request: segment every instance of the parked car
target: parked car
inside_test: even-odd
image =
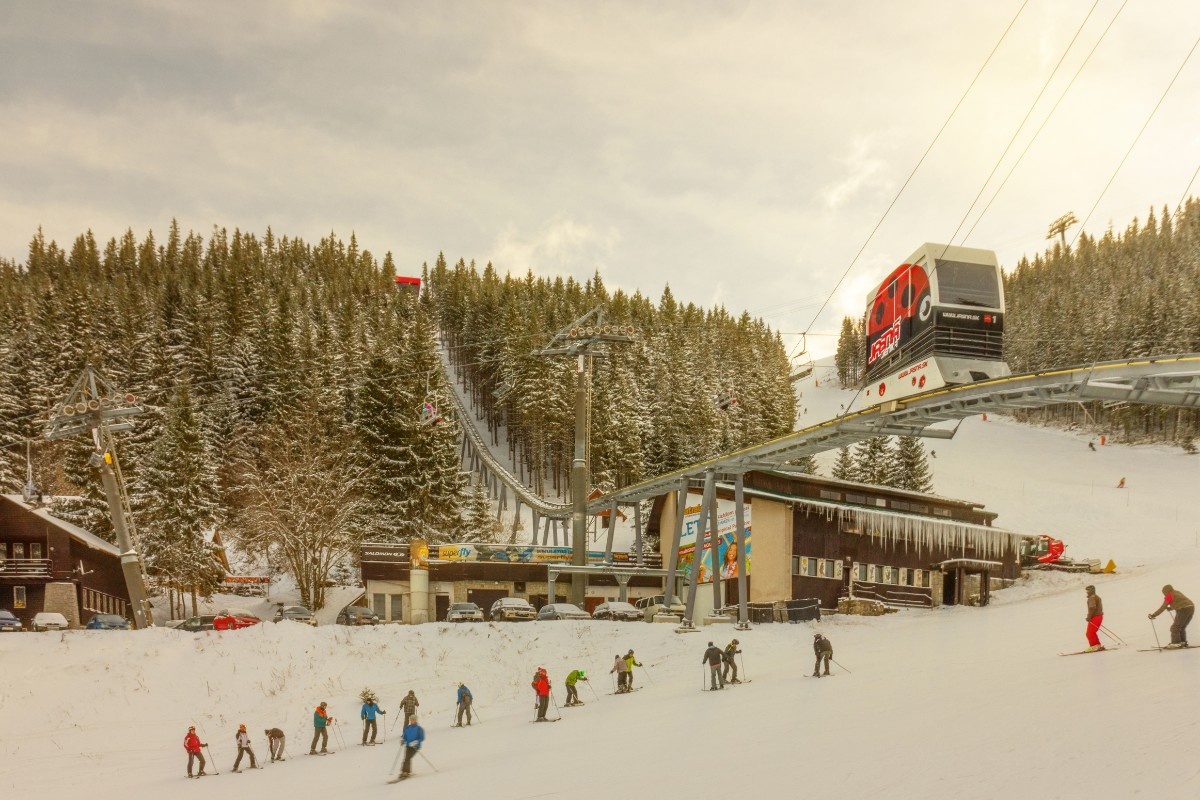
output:
[[[65,630],[70,626],[67,620],[61,613],[55,612],[40,612],[35,615],[31,625],[31,630],[36,631]]]
[[[278,623],[285,620],[298,622],[312,626],[317,626],[317,620],[313,612],[306,607],[302,606],[286,606],[277,610],[272,621]]]
[[[611,601],[599,604],[593,612],[592,619],[623,621],[644,621],[644,612],[627,602],[617,601]]]
[[[89,621],[85,627],[90,630],[130,630],[131,628],[129,621],[121,615],[112,614],[96,613]]]
[[[250,627],[261,622],[260,618],[248,612],[240,610],[224,609],[215,616],[212,623],[215,630],[235,630]]]
[[[490,618],[495,621],[533,620],[537,613],[533,606],[522,598],[505,597],[495,601],[491,607],[489,614]]]
[[[378,615],[370,609],[359,606],[347,606],[340,611],[336,621],[337,624],[348,625],[376,625],[380,623],[380,619]]]
[[[468,621],[477,622],[483,622],[484,616],[482,609],[476,604],[472,602],[466,602],[464,603],[454,603],[448,610],[446,618],[446,622],[464,622]]]
[[[23,626],[21,620],[14,615],[11,611],[4,610],[0,610],[0,632],[19,632],[23,630]]]
[[[217,615],[198,615],[187,619],[181,624],[175,627],[179,630],[191,632],[198,632],[214,630],[214,622]]]
[[[572,604],[568,603],[555,603],[548,604],[539,609],[536,618],[540,620],[588,619],[591,619],[587,612]]]
[[[644,620],[648,622],[652,622],[655,615],[659,613],[663,605],[666,596],[661,594],[647,598],[643,598],[635,603],[635,607],[642,610]],[[686,612],[686,606],[676,597],[669,610],[669,613],[682,619],[683,616]]]

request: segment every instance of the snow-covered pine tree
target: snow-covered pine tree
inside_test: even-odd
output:
[[[858,482],[878,486],[888,485],[891,472],[891,460],[889,442],[889,436],[876,436],[859,443],[854,447],[854,458]]]
[[[839,448],[837,460],[832,471],[832,477],[839,480],[858,482],[859,479],[856,461],[849,446],[844,446]]]
[[[495,516],[487,487],[483,482],[476,482],[471,488],[465,505],[462,535],[469,541],[479,543],[491,544],[500,542],[502,526]]]
[[[890,474],[888,485],[898,488],[927,493],[933,489],[932,475],[923,443],[916,437],[903,436],[898,438],[891,454]]]

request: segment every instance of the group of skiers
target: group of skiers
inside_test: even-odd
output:
[[[1159,608],[1148,615],[1149,620],[1154,620],[1165,611],[1171,611],[1174,617],[1170,629],[1170,642],[1162,649],[1175,649],[1188,647],[1186,629],[1194,614],[1195,608],[1194,603],[1185,595],[1170,584],[1162,586],[1163,601]],[[1087,622],[1086,637],[1089,645],[1087,652],[1104,650],[1098,635],[1103,625],[1103,604],[1093,585],[1089,585],[1084,588],[1087,596]]]
[[[411,689],[402,700],[399,709],[405,721],[402,737],[404,760],[397,781],[411,776],[413,758],[424,742],[424,729],[417,723],[417,709],[420,703]],[[713,689],[723,689],[727,683],[740,683],[736,658],[742,652],[735,637],[723,650],[710,641],[702,659],[709,665]],[[363,725],[361,746],[376,745],[379,716],[387,713],[379,704],[379,698],[371,689],[365,689],[360,694],[362,705],[360,716]],[[321,701],[313,712],[313,736],[308,755],[328,755],[328,729],[337,722],[329,713],[327,702]],[[624,656],[616,655],[610,673],[617,676],[616,693],[634,692],[633,668],[643,666],[631,648]],[[188,755],[187,774],[188,778],[206,775],[204,751],[209,745],[201,742],[193,725],[184,738],[184,748]],[[548,722],[547,713],[551,695],[551,684],[546,668],[539,665],[531,683],[535,694],[536,722]],[[472,724],[473,694],[462,681],[457,684],[455,727]],[[260,769],[245,725],[238,726],[235,740],[238,751],[233,767],[233,772],[239,772],[243,757],[248,756],[251,768]],[[822,662],[825,675],[829,675],[829,663],[832,657],[832,646],[822,634],[815,634],[814,649],[817,659],[813,675],[819,678]],[[286,736],[278,727],[264,730],[269,743],[271,762],[284,761]],[[588,681],[585,671],[577,668],[568,674],[565,681],[567,695],[566,706],[584,705],[579,698],[577,686],[580,681]],[[199,772],[193,776],[193,767],[198,762]]]

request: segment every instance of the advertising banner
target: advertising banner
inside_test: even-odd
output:
[[[723,580],[738,578],[735,541],[736,533],[735,503],[731,500],[717,499],[717,563],[721,571],[720,576]],[[684,511],[684,526],[679,549],[679,569],[690,576],[695,558],[696,541],[698,537],[702,496],[697,493],[689,493],[687,506]],[[699,583],[712,583],[713,558],[710,545],[707,541],[699,559]],[[744,505],[744,521],[746,536],[746,575],[750,574],[752,548],[751,523],[751,505]]]

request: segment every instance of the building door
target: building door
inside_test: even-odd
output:
[[[435,597],[435,621],[445,621],[450,605],[450,598],[449,594],[437,594]]]
[[[942,600],[943,604],[948,606],[957,604],[957,591],[959,574],[958,570],[951,570],[943,573],[942,588]]]
[[[502,589],[468,589],[467,594],[467,601],[472,602],[479,606],[483,611],[486,619],[490,619],[490,609],[493,603],[498,599],[509,596],[509,591]]]

